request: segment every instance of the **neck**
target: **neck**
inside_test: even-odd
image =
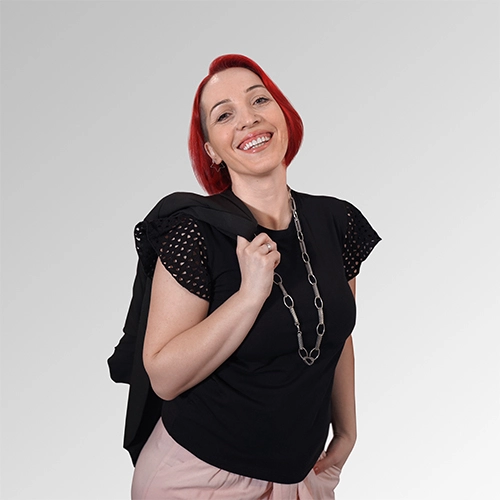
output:
[[[235,195],[245,203],[252,213],[259,225],[272,230],[282,230],[287,228],[291,220],[291,213],[289,201],[289,193],[285,178],[279,181],[261,182],[257,182],[250,184],[238,182],[232,184],[232,190]]]

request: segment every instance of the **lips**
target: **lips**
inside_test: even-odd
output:
[[[259,147],[268,142],[272,138],[272,134],[268,132],[263,133],[255,133],[247,137],[239,144],[238,149],[245,151],[250,151]]]

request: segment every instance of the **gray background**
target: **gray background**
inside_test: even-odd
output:
[[[130,296],[136,261],[132,228],[164,194],[179,190],[201,192],[190,170],[186,142],[192,97],[211,60],[222,53],[239,52],[256,59],[285,92],[302,116],[306,127],[304,145],[288,171],[293,189],[348,199],[361,209],[383,237],[358,279],[359,316],[356,331],[359,439],[337,491],[339,500],[491,499],[497,491],[499,388],[497,339],[499,331],[498,259],[499,117],[499,2],[412,1],[318,2],[116,2],[3,2],[2,12],[2,499],[128,499],[132,468],[127,453],[121,447],[127,388],[110,382],[105,361],[119,339]]]

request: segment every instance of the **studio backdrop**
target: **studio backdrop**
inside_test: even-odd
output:
[[[193,96],[211,61],[220,54],[242,53],[256,60],[277,83],[304,119],[305,135],[302,148],[289,168],[289,184],[295,190],[347,199],[364,211],[383,239],[363,267],[358,282],[358,317],[355,337],[359,441],[341,476],[338,500],[463,500],[492,498],[497,490],[499,392],[498,355],[499,265],[499,3],[495,1],[374,1],[1,1],[2,75],[2,498],[9,500],[120,500],[128,498],[133,467],[121,444],[128,387],[110,382],[106,360],[119,340],[131,294],[136,262],[133,228],[159,199],[174,191],[202,192],[192,173],[187,151],[187,136]]]

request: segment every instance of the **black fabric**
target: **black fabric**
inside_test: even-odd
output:
[[[130,385],[125,424],[124,448],[128,450],[134,466],[142,448],[160,416],[162,401],[152,390],[142,359],[142,350],[149,308],[152,272],[142,266],[142,262],[147,262],[145,257],[138,262],[131,301],[123,330],[124,334],[117,345],[108,361],[111,379],[118,383],[126,383]],[[234,239],[239,235],[251,240],[257,229],[257,223],[249,209],[228,189],[223,193],[212,196],[203,196],[192,193],[173,193],[160,200],[140,224],[136,226],[134,234],[137,242],[138,231],[150,221],[159,220],[182,213],[191,215],[198,220],[207,222],[217,228],[222,233]],[[153,246],[147,243],[147,232],[144,243],[145,253],[156,260],[156,254]]]
[[[345,272],[347,280],[352,279],[358,275],[361,267],[361,263],[366,259],[374,247],[381,239],[360,211],[354,206],[347,202],[345,203],[347,214],[347,226],[342,255],[344,263]]]
[[[142,364],[142,348],[153,267],[162,248],[173,243],[187,247],[189,231],[196,227],[199,260],[190,255],[186,262],[176,256],[160,259],[170,272],[182,274],[185,262],[197,267],[206,267],[206,273],[197,273],[208,293],[209,315],[239,288],[240,278],[235,248],[235,234],[241,234],[250,240],[256,232],[267,231],[276,242],[283,258],[277,271],[282,275],[285,286],[294,299],[304,335],[305,348],[312,349],[316,338],[317,313],[313,303],[314,297],[305,272],[293,223],[284,231],[271,231],[258,226],[245,207],[231,192],[225,192],[222,211],[218,200],[210,207],[210,196],[196,206],[197,213],[186,217],[190,203],[200,203],[197,195],[176,194],[162,200],[137,227],[136,241],[141,263],[138,268],[133,297],[124,330],[125,334],[110,361],[113,380],[131,383],[124,446],[128,449],[134,462],[161,413],[165,425],[174,439],[201,459],[215,466],[238,474],[283,483],[293,483],[302,480],[314,464],[324,446],[330,422],[330,396],[335,368],[343,346],[355,323],[355,304],[347,281],[359,273],[360,265],[380,239],[360,212],[348,202],[327,197],[316,197],[293,192],[312,264],[325,305],[326,331],[320,357],[310,368],[298,357],[296,331],[279,289],[275,286],[254,326],[238,350],[212,375],[171,402],[161,402],[152,391]],[[196,294],[199,283],[194,287],[176,277],[183,286]],[[170,209],[173,205],[181,211],[157,210],[158,205],[165,205],[165,199]],[[131,375],[125,367],[130,365],[131,355],[135,356]],[[242,234],[241,226],[246,226],[246,234]]]
[[[325,306],[326,333],[322,343],[320,358],[311,366],[307,366],[298,355],[298,345],[295,326],[278,287],[274,287],[251,330],[237,351],[210,376],[173,400],[163,403],[162,419],[169,433],[177,442],[199,458],[214,466],[240,475],[281,483],[295,483],[304,479],[323,450],[330,425],[331,390],[335,368],[345,342],[355,324],[355,304],[346,274],[359,272],[359,267],[380,238],[357,210],[355,225],[351,227],[355,208],[346,202],[332,198],[311,196],[293,192],[312,265]],[[287,290],[294,299],[296,311],[302,326],[305,346],[310,350],[315,345],[318,317],[293,222],[285,231],[272,231],[259,226],[258,231],[267,232],[276,243],[281,254],[281,262],[277,269]],[[238,290],[241,280],[234,242],[208,224],[200,222],[199,227],[206,243],[211,281],[210,314]],[[364,249],[363,256],[358,250],[358,245]]]
[[[138,254],[148,275],[152,278],[158,257],[169,272],[178,282],[192,293],[204,299],[209,299],[209,284],[210,280],[207,266],[206,245],[196,220],[187,214],[181,213],[167,218],[157,219],[147,223],[141,223],[136,228],[136,245]],[[146,238],[147,244],[142,244]],[[152,247],[155,252],[150,252]]]

